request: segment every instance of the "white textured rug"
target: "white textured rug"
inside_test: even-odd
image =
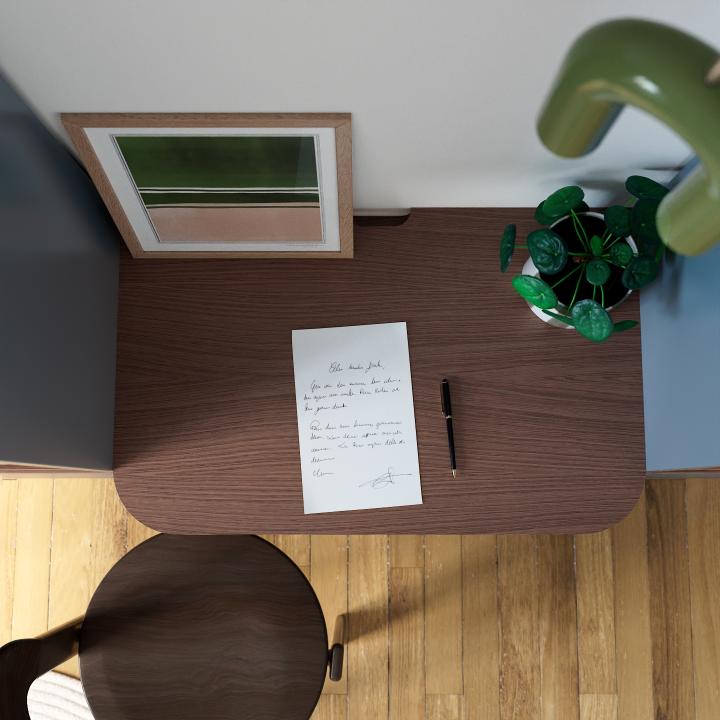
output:
[[[80,680],[54,672],[49,672],[33,682],[28,695],[28,709],[31,720],[93,720]]]

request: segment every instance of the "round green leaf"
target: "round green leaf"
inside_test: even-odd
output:
[[[593,300],[587,299],[579,302],[574,306],[571,315],[575,325],[576,330],[585,337],[594,342],[601,342],[607,339],[612,333],[614,328],[613,323],[608,313],[600,304]]]
[[[610,266],[603,260],[599,258],[593,258],[586,263],[585,268],[585,272],[587,280],[591,285],[601,286],[609,279],[611,272]]]
[[[634,320],[624,320],[614,324],[614,332],[620,332],[628,330],[633,328],[637,326],[638,322]]]
[[[647,199],[641,199],[636,202],[631,212],[631,229],[633,237],[637,240],[642,254],[654,255],[661,242],[657,229],[656,222],[656,214],[659,203],[659,200]]]
[[[630,209],[624,206],[614,205],[606,209],[604,215],[604,219],[607,227],[613,235],[624,237],[628,236],[631,232],[630,221],[631,214]]]
[[[557,218],[550,216],[546,215],[543,210],[544,201],[537,206],[534,216],[536,221],[541,225],[550,226]]]
[[[577,210],[584,198],[584,191],[578,186],[568,186],[560,189],[551,194],[542,204],[542,211],[545,216],[557,219],[565,215],[569,214],[571,210]]]
[[[525,300],[543,310],[555,308],[559,302],[552,288],[545,282],[541,279],[530,275],[518,275],[513,278],[512,283],[514,288]]]
[[[568,250],[561,237],[549,229],[544,228],[532,232],[528,235],[527,242],[529,252],[534,263],[541,272],[554,275],[565,267],[568,257]]]
[[[577,206],[573,208],[576,214],[580,214],[581,213],[586,212],[590,209],[587,203],[583,201],[584,202],[580,202]]]
[[[621,267],[625,268],[635,255],[629,244],[624,241],[618,241],[610,247],[609,252],[610,258],[612,262]]]
[[[500,243],[500,271],[505,273],[511,261],[515,246],[516,234],[516,224],[508,224],[505,228]]]
[[[652,199],[659,200],[663,198],[669,191],[666,187],[647,177],[634,175],[627,178],[625,186],[628,192],[635,197],[639,199]]]
[[[595,256],[599,256],[603,254],[603,239],[596,235],[593,235],[590,240],[590,247],[591,251]]]
[[[659,265],[653,258],[645,256],[637,256],[632,259],[625,269],[622,276],[622,282],[625,287],[632,290],[639,289],[647,285],[656,278],[659,270]]]

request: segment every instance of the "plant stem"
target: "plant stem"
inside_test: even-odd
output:
[[[622,236],[617,236],[614,241],[609,244],[605,249],[609,250],[611,247],[619,241],[623,239]]]
[[[600,288],[601,292],[601,305],[604,309],[605,305],[605,299],[604,292],[604,288],[601,284]]]
[[[576,234],[588,252],[592,251],[591,250],[586,232],[582,224],[574,210],[571,210],[571,216]]]
[[[578,265],[563,277],[550,287],[554,288],[572,275],[572,274],[578,270],[583,268],[583,264],[578,264]]]
[[[581,273],[578,277],[578,278],[574,292],[569,306],[568,307],[568,311],[571,311],[573,307],[578,291],[580,283],[581,278],[582,280],[582,275]]]
[[[579,225],[573,221],[573,224],[576,235],[585,251],[586,256],[587,255],[591,257],[592,253],[589,242],[586,238],[584,238],[580,231],[583,230]]]
[[[597,286],[595,285],[593,285],[593,289],[592,300],[595,301],[596,292]]]
[[[569,257],[570,256],[574,256],[587,258],[591,256],[587,253],[582,253],[568,252]]]

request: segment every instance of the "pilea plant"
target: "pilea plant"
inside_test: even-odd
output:
[[[516,248],[528,249],[537,273],[516,275],[512,281],[513,287],[527,302],[561,323],[575,328],[578,333],[594,342],[603,342],[613,334],[637,326],[637,321],[614,322],[608,312],[631,291],[644,287],[657,277],[665,248],[658,234],[655,219],[658,206],[668,189],[653,180],[640,176],[630,176],[625,185],[632,198],[625,206],[614,205],[607,208],[603,215],[591,212],[584,200],[584,191],[578,186],[564,187],[553,193],[536,208],[535,218],[543,227],[530,232],[525,245],[516,245],[516,224],[507,224],[500,242],[500,270],[507,271]]]

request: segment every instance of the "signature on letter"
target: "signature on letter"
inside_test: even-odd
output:
[[[364,487],[369,486],[373,489],[380,489],[392,484],[396,484],[394,478],[403,477],[412,475],[412,473],[395,473],[391,466],[385,473],[375,478],[362,483],[357,487]]]
[[[317,469],[313,471],[312,475],[316,478],[320,478],[333,475],[336,473],[330,472],[326,472],[319,469]]]

